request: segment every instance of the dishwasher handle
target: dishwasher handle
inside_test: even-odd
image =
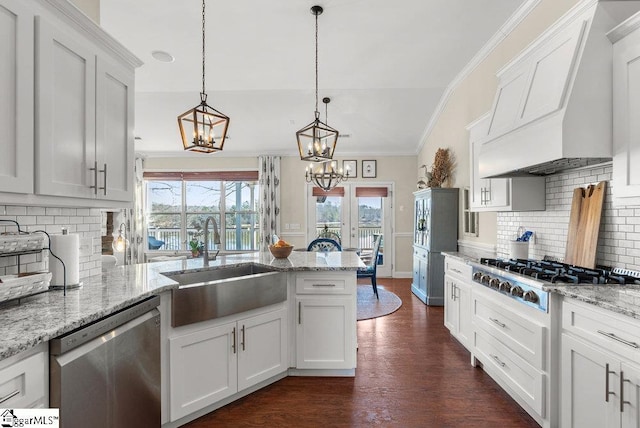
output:
[[[50,354],[54,356],[63,354],[109,332],[122,325],[151,311],[160,305],[160,296],[153,296],[112,314],[63,335],[50,340]]]

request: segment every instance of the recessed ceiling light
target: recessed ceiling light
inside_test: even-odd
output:
[[[169,53],[165,51],[155,50],[151,52],[152,57],[157,60],[161,62],[168,63],[174,62],[175,58]]]

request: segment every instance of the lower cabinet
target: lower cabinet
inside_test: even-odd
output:
[[[603,311],[594,307],[587,307],[564,300],[563,309],[563,328],[561,354],[561,427],[600,428],[628,428],[640,426],[640,335],[640,322],[634,319]]]
[[[169,338],[170,380],[170,419],[174,421],[221,400],[287,370],[287,343],[288,337],[286,308],[276,310],[220,325],[216,325]]]
[[[471,285],[451,276],[445,275],[445,316],[444,325],[449,329],[451,334],[459,340],[467,349],[471,348],[473,341],[473,331],[471,311]]]
[[[48,408],[48,351],[46,343],[0,362],[0,408]]]
[[[354,369],[356,364],[355,345],[352,339],[352,331],[355,327],[356,321],[353,314],[353,297],[325,296],[299,296],[296,298],[297,310],[296,347],[296,368],[301,369]]]

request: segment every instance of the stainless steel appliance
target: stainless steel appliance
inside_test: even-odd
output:
[[[155,296],[50,341],[50,407],[60,408],[60,427],[159,427],[161,423],[160,340],[160,313],[156,308],[161,300]]]
[[[482,258],[479,263],[472,263],[472,277],[474,281],[532,307],[548,313],[549,292],[544,290],[544,285],[557,284],[640,284],[638,273],[617,268],[613,269],[602,267],[591,269],[570,265],[553,261],[541,260],[500,259]]]

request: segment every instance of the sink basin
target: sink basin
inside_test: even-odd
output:
[[[271,271],[265,268],[254,265],[243,265],[243,266],[220,268],[200,271],[188,272],[174,274],[168,273],[164,275],[176,281],[182,286],[199,286],[203,283],[228,279],[234,279],[257,274],[271,272]]]
[[[286,273],[270,271],[265,268],[253,265],[241,266],[165,275],[176,281],[180,284],[180,288],[172,290],[172,326],[176,327],[226,316],[286,301],[287,295]]]

